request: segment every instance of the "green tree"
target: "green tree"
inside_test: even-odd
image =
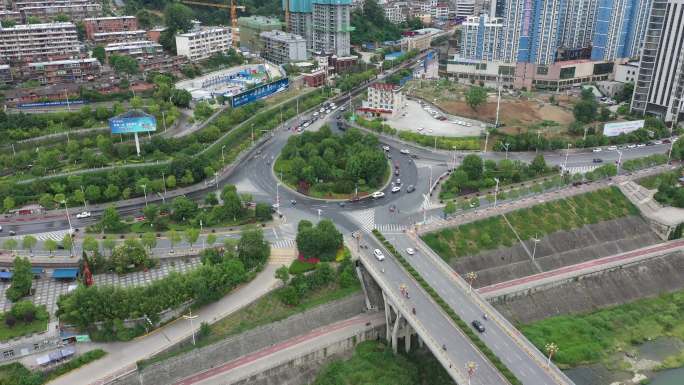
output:
[[[86,251],[93,253],[99,250],[99,244],[97,240],[94,236],[90,235],[86,235],[83,240],[82,245],[83,250]]]
[[[32,286],[32,281],[31,264],[28,258],[19,257],[15,257],[12,270],[13,274],[11,280],[11,286],[5,291],[6,296],[10,301],[15,302],[21,298],[29,294]]]
[[[186,240],[190,245],[190,246],[192,250],[193,245],[198,239],[200,232],[200,230],[195,228],[187,228],[184,232],[184,236]]]
[[[100,63],[101,64],[105,64],[106,59],[106,55],[104,47],[100,45],[98,45],[93,49],[92,53],[92,57],[97,59]]]
[[[174,250],[176,244],[177,245],[181,240],[181,236],[177,231],[172,229],[167,234],[169,241],[171,245],[171,249]]]
[[[33,236],[31,235],[27,235],[22,238],[22,248],[24,249],[28,249],[31,254],[32,252],[33,246],[34,248],[37,243],[37,239]]]
[[[482,177],[483,165],[483,160],[479,156],[472,154],[464,156],[461,168],[467,175],[469,180],[478,180]]]
[[[573,108],[573,113],[575,118],[578,122],[585,123],[589,123],[595,120],[597,112],[598,106],[596,101],[593,97],[590,99],[583,99],[577,102]]]
[[[217,237],[215,234],[211,233],[207,235],[206,240],[206,244],[210,247],[214,245],[217,241]]]
[[[465,96],[466,102],[473,110],[477,110],[477,107],[486,102],[487,98],[487,92],[484,87],[476,86],[472,86],[466,91]]]
[[[172,201],[171,208],[171,216],[175,221],[180,222],[185,222],[190,219],[197,215],[198,209],[197,204],[192,200],[188,198],[183,196],[179,196]]]
[[[190,92],[184,89],[174,89],[171,94],[171,102],[175,105],[179,107],[188,108],[192,99]]]
[[[64,235],[62,240],[62,244],[66,250],[67,250],[71,253],[73,249],[74,243],[73,238],[70,233],[69,235],[68,233]]]
[[[140,69],[138,61],[134,58],[130,56],[124,55],[119,55],[113,54],[109,56],[109,63],[117,73],[132,75],[138,74]]]
[[[11,210],[15,207],[15,201],[12,197],[8,196],[3,200],[3,208],[5,212],[7,212]]]
[[[263,222],[270,221],[272,218],[272,214],[271,209],[269,205],[265,203],[257,203],[255,209],[255,216],[257,220],[258,221]]]
[[[256,267],[263,266],[270,255],[270,247],[267,241],[264,239],[263,232],[260,228],[251,228],[244,231],[238,243],[238,257],[243,263],[246,269],[250,270]]]
[[[121,274],[143,267],[150,267],[153,265],[153,261],[141,243],[134,239],[126,239],[122,245],[115,247],[110,258],[112,264],[117,274]]]
[[[275,274],[275,278],[276,278],[282,281],[283,285],[287,285],[290,276],[289,274],[289,270],[286,266],[282,266],[276,270]]]
[[[11,238],[7,238],[3,243],[3,248],[6,250],[16,250],[18,245],[18,243],[15,239]]]
[[[116,242],[114,239],[110,238],[106,238],[102,241],[102,245],[104,249],[109,250],[109,254],[111,255],[113,250],[116,246]]]
[[[155,204],[151,204],[143,208],[143,214],[145,218],[145,221],[149,223],[150,225],[154,223],[158,216],[159,211],[159,207]]]
[[[445,216],[448,216],[456,212],[456,210],[457,208],[455,202],[451,200],[449,201],[448,201],[444,209],[444,212]]]
[[[108,206],[104,211],[100,223],[101,226],[104,231],[110,231],[114,232],[120,230],[123,226],[122,222],[121,222],[119,214],[114,206]]]
[[[147,232],[142,235],[141,242],[145,248],[146,247],[151,253],[152,249],[156,247],[157,243],[156,235],[152,232]]]
[[[54,252],[57,248],[57,242],[51,239],[48,239],[44,241],[43,246],[49,253],[51,255],[53,255]]]
[[[195,120],[199,121],[203,121],[210,117],[213,112],[213,110],[208,102],[204,101],[199,101],[195,106],[193,114]]]
[[[533,160],[530,165],[530,169],[537,175],[540,175],[545,173],[548,169],[544,156],[541,154],[537,154]]]

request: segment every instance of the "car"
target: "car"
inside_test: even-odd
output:
[[[400,171],[399,169],[395,169],[395,173],[394,171],[395,176],[399,176],[400,175]]]
[[[669,139],[664,139],[663,138],[662,143],[668,144],[671,143],[671,140]]]
[[[646,146],[646,144],[642,143],[640,143],[635,146],[638,148],[642,148]]]
[[[16,232],[12,230],[11,230],[8,232],[10,236],[12,236],[16,235]]]
[[[414,154],[409,155],[412,157],[410,158],[417,159],[418,159],[418,155]]]
[[[327,114],[331,113],[332,110],[330,109],[326,109],[325,112]]]
[[[468,122],[467,124],[466,122],[466,126],[468,127],[472,127],[472,124]]]
[[[424,128],[422,127],[418,127],[417,130],[418,131],[420,132],[424,130]]]
[[[646,143],[646,146],[652,146],[656,144],[654,141],[650,141]]]
[[[77,219],[81,219],[91,217],[91,213],[88,211],[84,211],[82,212],[77,214],[76,217]]]
[[[384,192],[379,191],[375,191],[371,196],[375,199],[383,198],[385,196]]]
[[[594,148],[592,151],[592,152],[597,153],[602,151],[602,149],[597,147],[598,148]]]
[[[401,187],[399,186],[393,186],[391,190],[392,193],[396,193],[401,191]]]
[[[309,126],[310,124],[308,121],[306,122],[304,122],[303,127],[305,128]]]
[[[593,163],[602,163],[603,161],[602,159],[598,158],[594,158],[593,161]]]
[[[663,141],[661,140],[657,140],[653,141],[653,144],[658,145],[664,144],[663,143]]]
[[[324,113],[325,112],[325,108],[320,108],[318,112],[320,113]]]
[[[413,193],[411,192],[415,191],[415,187],[413,185],[409,185],[406,190],[407,193]]]
[[[378,249],[374,249],[373,253],[377,260],[379,261],[383,261],[385,258],[382,252]]]
[[[314,118],[315,117],[319,116],[319,112],[317,111],[313,113]]]
[[[478,332],[483,333],[485,332],[485,328],[483,324],[478,320],[473,320],[471,323],[471,324]]]
[[[397,178],[395,184],[397,185],[401,185],[401,179],[399,178]]]
[[[0,232],[4,231],[3,230],[2,226],[0,226]]]
[[[638,146],[635,144],[629,144],[627,147],[627,148],[632,149],[636,148]]]
[[[344,106],[340,106],[342,107],[339,107],[339,111],[342,112],[344,112],[346,108]]]
[[[409,247],[409,248],[406,249],[406,253],[409,255],[413,255],[415,254],[415,250],[414,249]]]
[[[337,106],[333,106],[335,105],[331,106],[331,110],[336,110],[337,108]]]
[[[384,151],[390,151],[390,147],[386,145],[383,145],[382,147]]]
[[[614,146],[609,146],[607,149],[607,150],[612,151],[614,151],[618,149],[617,146],[613,145]]]
[[[400,153],[406,155],[410,154],[410,151],[407,149],[402,149],[401,148]]]

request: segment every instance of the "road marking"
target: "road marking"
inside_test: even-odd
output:
[[[276,239],[280,239],[279,238],[278,234],[275,228],[272,228],[273,233]]]

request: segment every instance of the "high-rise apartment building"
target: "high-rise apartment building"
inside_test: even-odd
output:
[[[29,24],[10,27],[0,27],[0,63],[20,63],[68,59],[80,56],[81,45],[77,36],[76,26],[71,22],[61,23]]]
[[[564,18],[560,38],[559,47],[567,49],[576,49],[587,48],[591,46],[594,35],[594,28],[599,0],[566,0],[565,5]]]
[[[316,52],[323,52],[342,57],[350,55],[351,48],[350,37],[350,33],[353,29],[350,24],[350,16],[351,0],[312,0],[312,15],[313,47]]]
[[[499,60],[501,55],[502,35],[504,24],[502,19],[498,18],[490,18],[486,13],[479,16],[469,16],[462,25],[461,40],[461,57],[465,59],[477,60],[494,61]]]
[[[283,0],[282,5],[284,10],[289,5],[289,19],[287,23],[288,28],[287,31],[305,38],[308,50],[313,50],[312,12],[312,0]]]
[[[635,86],[631,109],[634,113],[658,116],[667,122],[681,122],[684,116],[684,0],[653,0],[641,53],[638,76]]]
[[[240,47],[248,50],[251,52],[256,53],[260,52],[262,48],[260,34],[267,31],[278,31],[282,29],[282,23],[278,20],[279,19],[261,16],[252,16],[248,17],[240,17],[238,21],[240,36]]]
[[[521,62],[547,65],[553,63],[560,43],[560,31],[563,24],[566,0],[508,0],[506,10],[502,58],[507,62]]]
[[[638,55],[643,37],[649,0],[599,0],[599,4],[596,22],[591,59],[596,60],[613,60],[619,58],[626,58]]]

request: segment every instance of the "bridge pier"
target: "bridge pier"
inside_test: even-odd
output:
[[[405,326],[405,336],[404,334],[405,342],[405,352],[409,354],[411,347],[411,337],[413,333],[413,331],[410,325],[411,324],[406,323]]]
[[[386,327],[386,339],[393,349],[394,353],[398,353],[398,338],[403,336],[405,345],[405,350],[408,354],[411,348],[411,337],[414,331],[404,316],[385,294],[383,293]],[[422,344],[422,342],[419,338],[419,343]]]

